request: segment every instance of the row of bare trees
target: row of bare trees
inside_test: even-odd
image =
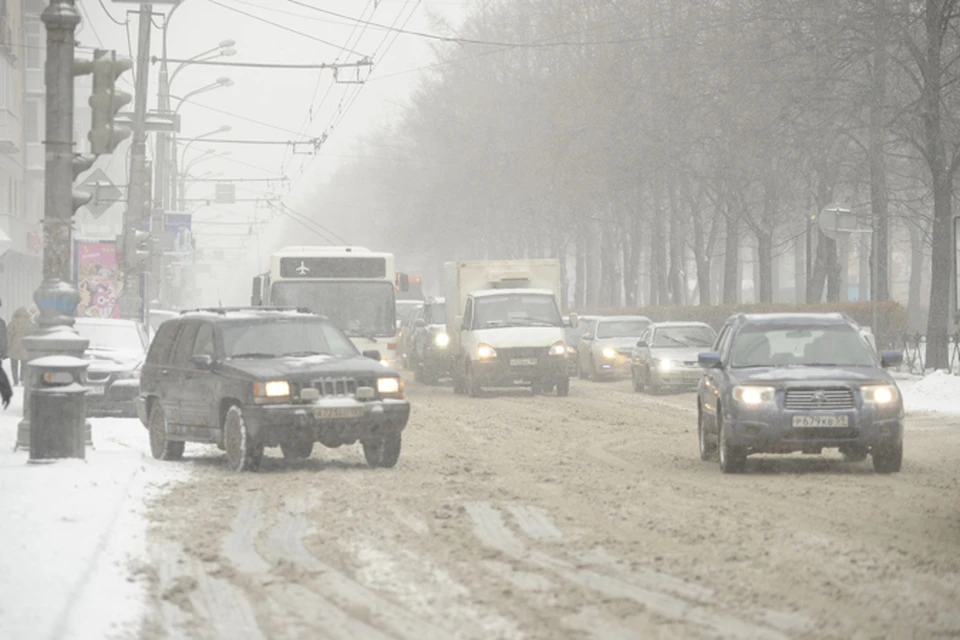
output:
[[[773,301],[782,259],[793,255],[800,301],[839,300],[844,266],[836,242],[819,231],[815,215],[831,202],[846,203],[870,230],[877,256],[876,291],[881,301],[890,298],[889,264],[891,233],[927,238],[931,272],[927,333],[929,365],[946,367],[951,294],[954,177],[960,164],[960,18],[957,0],[563,0],[479,1],[455,35],[457,41],[437,47],[438,64],[424,71],[403,117],[382,127],[316,196],[318,213],[355,237],[434,266],[451,259],[551,256],[567,258],[575,305],[738,303],[747,255],[755,265],[754,300]]]

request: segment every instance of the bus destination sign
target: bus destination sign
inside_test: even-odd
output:
[[[300,278],[354,278],[373,279],[386,277],[386,260],[382,257],[286,257],[280,259],[280,277],[293,279]]]

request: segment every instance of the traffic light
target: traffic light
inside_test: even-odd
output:
[[[124,254],[125,265],[127,268],[136,267],[144,264],[150,254],[150,232],[138,230],[134,230],[128,236],[128,241],[130,245],[125,247]]]
[[[133,64],[131,59],[117,57],[115,51],[98,49],[94,51],[93,68],[93,91],[88,103],[92,108],[92,125],[88,137],[91,144],[91,152],[96,155],[111,154],[119,143],[131,134],[129,127],[115,124],[114,120],[118,111],[132,100],[132,95],[116,90],[116,80],[123,72],[132,69]]]
[[[75,182],[80,174],[90,169],[94,161],[94,157],[78,154],[74,154],[73,165],[73,177]],[[93,195],[89,190],[74,188],[72,194],[72,213],[76,213],[77,209],[89,203],[92,199]]]

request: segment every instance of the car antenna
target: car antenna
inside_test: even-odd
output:
[[[223,307],[222,302],[221,296],[219,290],[219,288],[217,288],[218,304],[218,306],[222,308]]]

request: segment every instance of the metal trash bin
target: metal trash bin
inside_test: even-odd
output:
[[[86,428],[86,394],[88,390],[83,384],[89,362],[76,357],[59,355],[41,357],[27,363],[27,371],[32,383],[30,410],[30,461],[63,458],[85,458]]]

